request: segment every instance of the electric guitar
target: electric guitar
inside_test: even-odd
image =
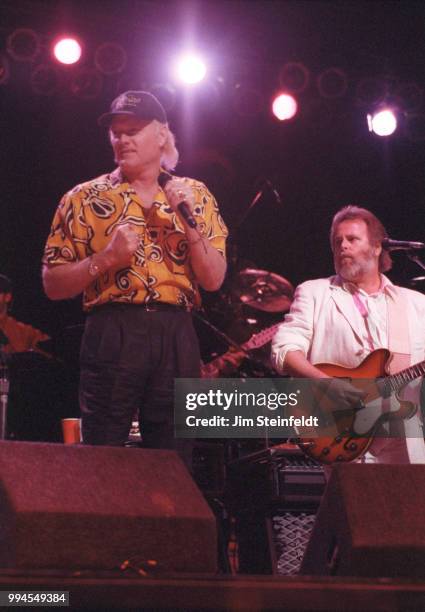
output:
[[[392,375],[387,375],[384,369],[391,353],[385,349],[380,349],[371,353],[358,367],[351,369],[332,364],[318,364],[317,366],[323,373],[333,377],[346,378],[352,384],[366,393],[366,397],[355,409],[345,410],[332,409],[332,426],[321,428],[320,437],[304,437],[296,443],[309,457],[326,464],[337,462],[349,462],[355,460],[367,451],[373,441],[376,431],[384,422],[394,419],[407,419],[413,416],[416,411],[416,405],[409,401],[401,400],[396,393],[407,384],[425,374],[425,360]],[[321,399],[326,403],[325,398],[317,398],[320,405]],[[311,409],[303,414],[311,413]],[[298,432],[302,435],[302,429]]]
[[[202,374],[205,378],[217,376],[224,363],[227,361],[236,369],[238,366],[246,356],[247,351],[260,348],[271,341],[281,323],[277,323],[256,333],[247,341],[240,346],[243,351],[239,351],[235,353],[228,351],[221,356],[217,357],[207,364],[203,364],[201,368]]]

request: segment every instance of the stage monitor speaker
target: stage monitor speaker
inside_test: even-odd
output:
[[[377,577],[425,577],[425,465],[341,464],[334,467],[320,506],[314,527],[301,566],[301,574]]]
[[[215,572],[217,551],[215,518],[177,453],[167,450],[148,450],[22,442],[0,442],[0,567],[31,568],[117,569],[128,559],[134,567],[144,567],[150,559],[156,561],[157,572]]]

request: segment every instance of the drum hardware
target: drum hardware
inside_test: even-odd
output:
[[[419,276],[411,279],[409,284],[415,289],[418,291],[423,292],[425,291],[425,276]]]
[[[204,313],[197,312],[192,313],[232,350],[245,357],[239,369],[243,377],[276,377],[276,372],[272,367],[266,354],[257,353],[254,358],[252,351],[264,347],[272,338],[280,322],[276,324],[276,317],[289,310],[294,292],[294,288],[288,280],[276,273],[251,267],[240,269],[235,255],[233,265],[234,272],[229,280],[226,290],[221,295],[220,306],[215,306],[214,315],[221,311],[226,322],[226,328],[231,330],[233,337],[231,337],[210,321]]]
[[[268,365],[264,360],[253,357],[251,350],[260,348],[269,342],[277,329],[278,324],[273,325],[258,332],[253,334],[250,339],[242,344],[237,343],[226,334],[219,329],[198,312],[195,313],[195,316],[211,329],[223,340],[227,343],[228,347],[234,349],[245,356],[241,364],[240,369],[242,377],[275,377],[277,374],[275,370]],[[204,366],[206,371],[208,370],[208,363]]]
[[[292,300],[294,292],[294,288],[288,280],[281,276],[273,272],[251,268],[247,268],[240,271],[231,290],[232,294],[237,301],[252,308],[271,313],[283,313],[289,310]]]
[[[421,269],[425,270],[425,262],[424,258],[419,255],[416,251],[412,250],[407,250],[409,251],[404,251],[409,259],[417,264]]]
[[[76,416],[78,398],[70,373],[59,360],[47,355],[42,351],[31,350],[27,351],[7,353],[7,372],[9,385],[7,413],[7,438],[25,441],[34,441],[57,442],[62,441],[61,426],[61,418]]]
[[[4,350],[4,348],[8,343],[8,339],[1,329],[0,332],[0,439],[2,440],[6,439],[7,431],[7,410],[9,391],[10,384],[9,381],[9,373],[7,363],[8,356]]]
[[[140,428],[139,418],[138,413],[135,413],[132,419],[131,425],[128,436],[127,440],[125,443],[125,447],[129,448],[134,447],[140,447],[142,443],[142,438]]]
[[[248,356],[248,352],[244,349],[242,345],[238,343],[212,323],[202,314],[198,311],[193,311],[193,315],[201,321],[210,329],[222,340],[227,344],[229,348],[232,347],[235,349],[244,353]]]
[[[9,373],[5,357],[3,351],[0,350],[0,439],[2,440],[6,439],[7,433],[7,412],[9,392],[10,385],[9,378]]]
[[[259,201],[267,194],[271,195],[276,203],[280,205],[281,203],[281,198],[279,193],[272,182],[268,178],[264,177],[260,177],[255,181],[254,185],[258,190],[251,201],[248,207],[239,219],[239,223],[235,229],[236,232],[239,229],[248,217],[250,213]]]

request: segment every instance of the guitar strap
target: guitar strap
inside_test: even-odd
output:
[[[408,321],[406,317],[407,309],[407,302],[404,296],[398,288],[392,286],[387,294],[388,334],[388,338],[389,348],[391,355],[387,365],[387,369],[390,374],[396,373],[410,366],[411,360],[411,350]],[[425,451],[422,437],[418,436],[417,427],[421,428],[420,421],[418,423],[415,418],[409,421],[395,420],[389,422],[389,430],[392,437],[397,436],[404,437],[406,442],[406,448],[408,459],[410,463],[424,463],[425,459]]]
[[[394,374],[410,366],[411,354],[409,328],[406,318],[407,308],[407,303],[401,291],[393,285],[386,294],[387,300],[388,338],[388,347],[391,355],[386,367],[389,374]]]
[[[391,285],[389,290],[386,294],[387,314],[387,324],[388,346],[391,355],[386,366],[387,373],[394,374],[410,366],[410,341],[408,325],[406,325],[406,321],[407,303],[400,291],[395,286]],[[356,291],[352,295],[356,307],[363,318],[366,328],[368,345],[371,353],[375,348],[369,325],[369,312]]]
[[[369,450],[371,454],[378,457],[383,454],[387,453],[391,459],[389,462],[421,464],[425,464],[425,448],[420,417],[415,416],[407,421],[398,420],[392,420],[382,426],[384,428],[388,426],[390,438],[385,437],[381,431],[381,436],[375,438]],[[387,291],[388,345],[391,355],[386,367],[389,374],[393,374],[408,367],[411,361],[409,327],[406,319],[407,307],[407,301],[401,291],[396,286],[390,286]],[[405,443],[401,443],[404,438]]]

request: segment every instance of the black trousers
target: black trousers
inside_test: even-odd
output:
[[[185,441],[174,438],[174,415],[173,410],[174,378],[179,377],[195,378],[200,376],[200,356],[198,340],[192,324],[191,314],[171,305],[158,305],[154,311],[148,311],[142,306],[127,304],[112,304],[99,307],[88,315],[81,347],[80,402],[83,439],[85,444],[122,446],[127,439],[133,416],[138,413],[143,444],[147,448],[173,448],[185,454]]]

